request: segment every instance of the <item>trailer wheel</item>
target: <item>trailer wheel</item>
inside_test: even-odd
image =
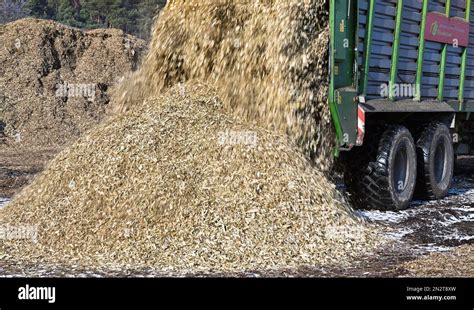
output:
[[[348,153],[343,160],[346,168],[345,177],[347,188],[356,207],[368,209],[391,210],[399,210],[407,208],[410,204],[415,190],[416,180],[416,149],[412,136],[407,128],[397,125],[372,128],[372,132],[366,139],[364,146]]]
[[[434,200],[443,198],[447,195],[452,182],[454,166],[454,158],[453,143],[449,129],[445,124],[436,122],[427,125],[421,133],[417,141],[418,165],[418,177],[416,191],[416,196],[420,198]]]

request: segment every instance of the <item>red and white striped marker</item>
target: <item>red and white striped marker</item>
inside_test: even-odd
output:
[[[358,126],[357,133],[356,146],[362,146],[363,144],[365,133],[365,112],[363,108],[359,105],[358,108]]]

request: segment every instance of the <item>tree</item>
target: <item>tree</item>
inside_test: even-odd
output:
[[[57,7],[57,11],[56,20],[64,24],[79,28],[84,27],[84,20],[81,15],[81,6],[79,1],[64,0],[60,0]]]
[[[27,9],[29,9],[31,17],[32,16],[38,18],[53,19],[55,14],[55,13],[51,6],[51,2],[47,0],[29,0],[26,5]]]
[[[28,0],[3,0],[0,3],[0,23],[7,23],[19,19],[26,17],[30,13],[26,6]]]
[[[149,38],[151,29],[153,22],[154,17],[163,9],[166,4],[166,0],[145,0],[141,1],[137,1],[137,24],[138,28],[136,34],[137,35],[142,38],[147,39]]]
[[[165,6],[167,0],[2,0],[4,5],[0,5],[0,11],[2,14],[0,22],[8,22],[11,20],[21,18],[28,14],[36,18],[51,19],[70,26],[84,29],[107,28],[117,28],[121,29],[125,32],[138,36],[145,39],[149,38],[154,16]]]

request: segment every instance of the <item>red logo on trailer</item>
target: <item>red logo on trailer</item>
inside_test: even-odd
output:
[[[457,44],[458,46],[467,47],[469,44],[469,40],[470,24],[466,20],[456,17],[450,18],[440,13],[435,12],[431,12],[427,14],[425,37],[426,40],[431,41],[449,44]]]

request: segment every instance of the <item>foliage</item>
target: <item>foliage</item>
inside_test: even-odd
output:
[[[29,11],[26,7],[28,0],[0,0],[0,23],[7,23],[11,21],[22,18],[28,15]]]
[[[67,25],[84,29],[105,28],[119,28],[129,33],[145,39],[149,38],[153,17],[166,5],[166,0],[0,0],[0,23],[4,23],[24,17],[28,15],[37,18],[51,19]]]

